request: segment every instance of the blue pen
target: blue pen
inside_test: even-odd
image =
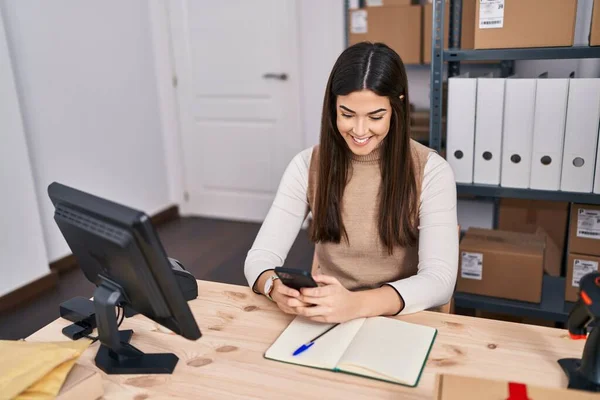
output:
[[[299,348],[294,351],[293,356],[296,356],[302,353],[308,349],[313,346],[315,341],[330,331],[334,328],[340,324],[338,323],[337,323],[332,326],[314,338],[308,342],[300,346]]]

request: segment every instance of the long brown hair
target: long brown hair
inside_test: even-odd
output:
[[[363,42],[347,48],[338,58],[328,80],[323,104],[317,181],[310,237],[313,242],[327,242],[340,243],[342,238],[348,240],[342,217],[342,200],[351,167],[351,152],[337,128],[336,96],[367,89],[379,95],[389,97],[392,113],[389,131],[381,146],[380,170],[382,179],[379,195],[378,229],[381,240],[391,255],[395,246],[407,247],[415,245],[417,239],[418,205],[415,171],[411,155],[409,125],[410,120],[407,76],[403,62],[396,52],[384,44]]]

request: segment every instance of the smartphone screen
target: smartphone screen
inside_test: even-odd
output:
[[[291,288],[298,290],[305,287],[317,287],[318,285],[314,280],[309,272],[302,270],[289,268],[277,267],[274,271],[281,280],[283,284]]]

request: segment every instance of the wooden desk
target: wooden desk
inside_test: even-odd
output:
[[[565,330],[429,312],[405,316],[399,319],[438,328],[438,335],[418,387],[411,388],[344,374],[285,364],[264,359],[262,355],[293,318],[281,312],[269,300],[253,293],[246,287],[198,281],[200,297],[189,303],[204,336],[195,342],[181,338],[144,317],[138,316],[125,320],[121,329],[134,329],[132,344],[146,352],[174,352],[180,359],[173,375],[103,375],[106,399],[187,398],[261,398],[368,399],[379,398],[432,399],[435,376],[439,372],[516,381],[547,387],[566,387],[566,379],[556,360],[563,357],[580,357],[584,341],[572,341]],[[30,341],[49,341],[66,340],[60,330],[70,322],[59,319],[29,337]],[[100,344],[96,343],[82,355],[79,363],[96,368],[93,360]]]

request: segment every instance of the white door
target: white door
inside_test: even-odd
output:
[[[181,126],[181,136],[186,196],[182,209],[183,213],[244,220],[261,221],[266,215],[284,170],[295,154],[302,150],[303,143],[299,104],[299,58],[295,0],[221,0],[217,1],[173,0],[169,4],[171,31],[178,84],[177,88]]]

